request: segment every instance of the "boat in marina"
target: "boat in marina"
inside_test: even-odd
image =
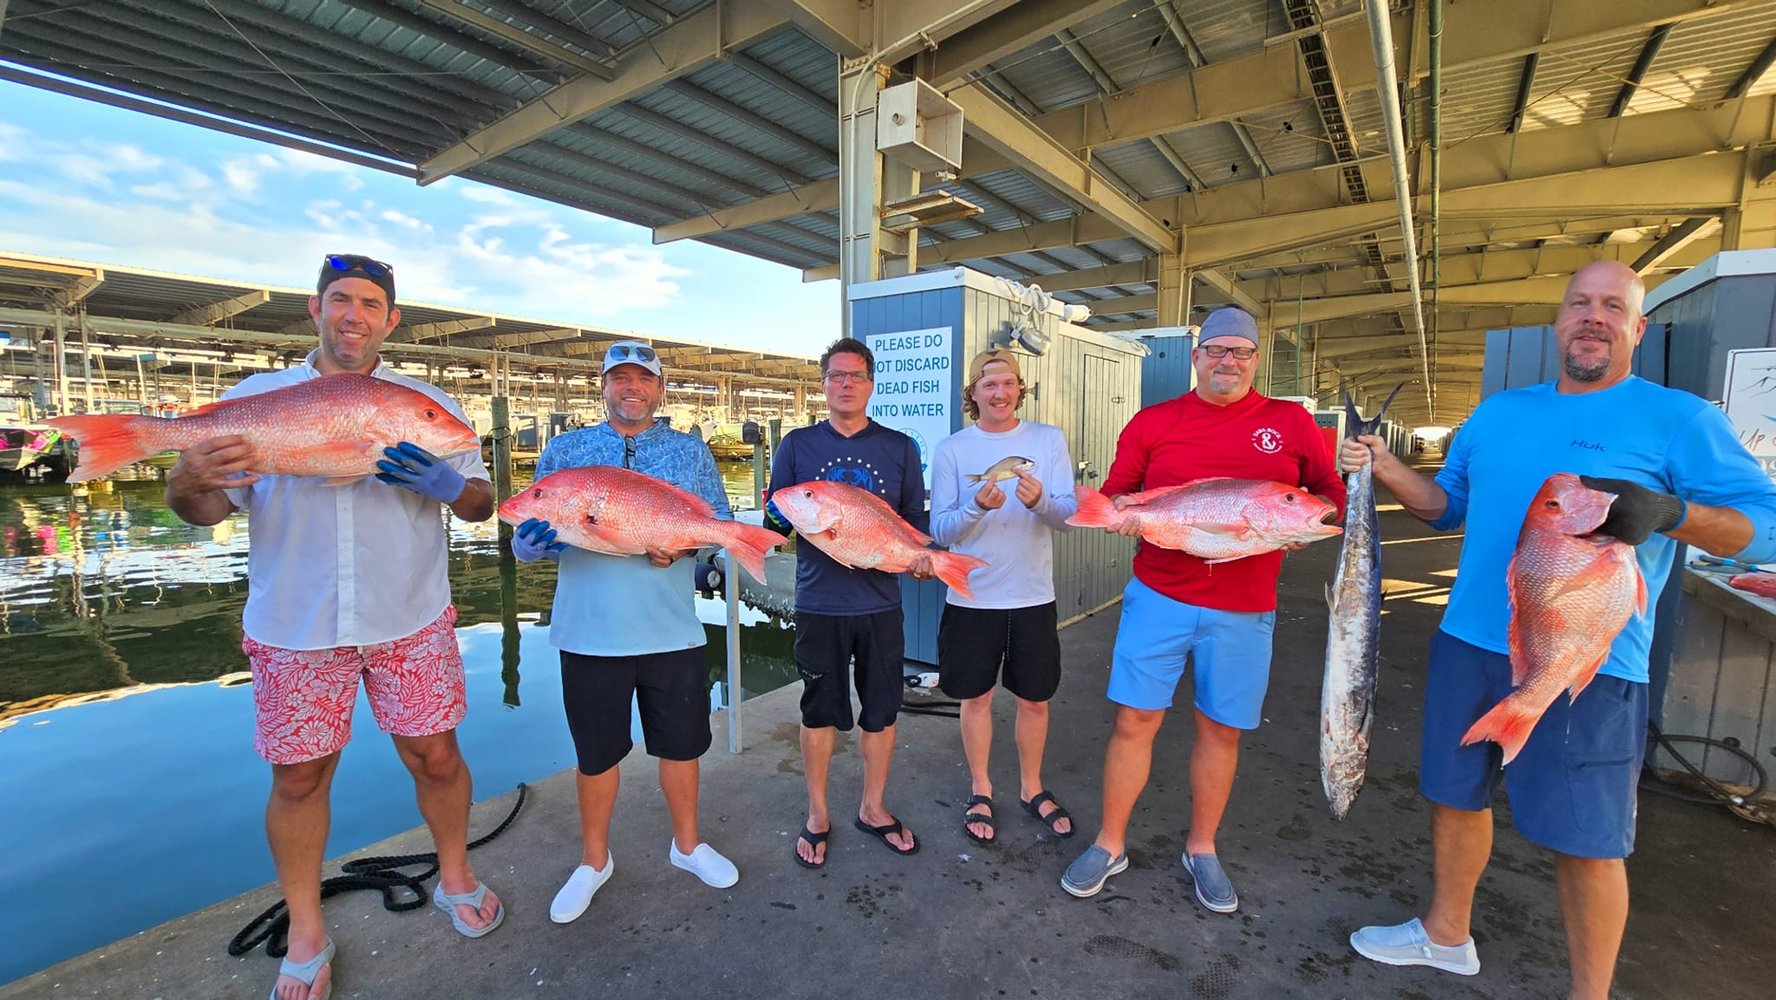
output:
[[[33,469],[64,473],[70,468],[70,444],[57,430],[41,425],[24,424],[16,426],[0,426],[0,474],[26,474]]]

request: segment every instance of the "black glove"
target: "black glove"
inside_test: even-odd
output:
[[[1687,505],[1680,498],[1652,490],[1622,479],[1580,476],[1581,484],[1590,489],[1615,494],[1608,516],[1593,533],[1607,535],[1631,545],[1639,545],[1656,532],[1668,531],[1682,523],[1687,515]]]

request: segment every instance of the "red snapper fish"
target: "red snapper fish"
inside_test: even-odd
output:
[[[811,481],[773,492],[770,500],[803,537],[844,566],[893,573],[905,572],[919,555],[930,554],[938,578],[962,596],[972,598],[967,575],[988,563],[972,556],[928,548],[932,538],[907,524],[884,499],[867,490],[837,482]]]
[[[480,442],[475,430],[424,393],[390,381],[356,373],[338,373],[253,395],[218,401],[170,419],[143,415],[94,414],[53,417],[43,422],[78,440],[78,464],[67,481],[78,482],[104,477],[131,463],[170,450],[183,450],[212,437],[238,434],[251,442],[257,455],[256,473],[322,477],[344,482],[375,474],[384,449],[407,440],[443,458],[477,450]]]
[[[1608,655],[1612,643],[1634,614],[1646,612],[1647,591],[1631,546],[1610,537],[1590,534],[1604,521],[1616,494],[1587,489],[1574,474],[1558,473],[1548,478],[1530,504],[1507,575],[1511,607],[1508,646],[1515,690],[1482,717],[1464,734],[1463,746],[1488,739],[1501,745],[1507,765],[1520,751],[1544,712],[1564,690],[1576,698],[1592,680]]]
[[[1776,598],[1776,573],[1762,572],[1752,572],[1733,575],[1727,582],[1731,587],[1767,598]]]
[[[498,506],[499,519],[515,526],[532,517],[549,521],[559,540],[583,550],[613,555],[640,555],[651,549],[675,551],[711,546],[726,547],[745,571],[761,583],[765,582],[765,559],[770,549],[785,540],[775,531],[717,517],[709,503],[700,497],[646,474],[614,466],[588,466],[561,470],[544,477]]]
[[[1079,511],[1066,522],[1071,525],[1115,530],[1131,521],[1140,528],[1140,537],[1155,546],[1187,552],[1214,564],[1281,549],[1286,546],[1340,535],[1342,528],[1324,522],[1337,513],[1334,506],[1299,487],[1274,482],[1216,477],[1125,495],[1121,509],[1094,487],[1076,487]]]

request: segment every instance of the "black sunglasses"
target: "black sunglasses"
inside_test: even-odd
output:
[[[657,354],[653,348],[643,345],[636,345],[618,344],[608,348],[606,359],[627,360],[634,359],[644,362],[651,363],[657,361]]]
[[[337,272],[361,272],[377,278],[392,276],[393,265],[364,256],[352,254],[330,254],[325,259],[325,264]]]

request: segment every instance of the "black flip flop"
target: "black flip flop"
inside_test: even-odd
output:
[[[965,803],[963,815],[963,830],[966,836],[979,843],[988,844],[995,842],[996,836],[982,836],[977,834],[970,828],[972,825],[983,824],[991,830],[996,830],[994,815],[990,812],[983,814],[969,812],[974,806],[984,804],[991,810],[996,808],[991,796],[973,795]]]
[[[798,841],[806,841],[813,849],[827,842],[831,830],[816,833],[805,827],[798,836]],[[818,869],[823,868],[826,860],[824,856],[817,862],[808,860],[802,857],[801,853],[792,849],[792,855],[797,863],[803,867],[811,869]]]
[[[871,826],[860,818],[854,819],[854,825],[858,830],[875,836],[891,851],[900,855],[912,855],[919,850],[922,843],[915,838],[912,847],[904,850],[897,847],[887,839],[889,834],[898,833],[904,834],[908,832],[904,826],[898,819],[891,817],[891,822],[880,826]]]
[[[1022,806],[1027,813],[1045,824],[1056,837],[1062,839],[1070,838],[1075,830],[1071,827],[1064,834],[1055,828],[1056,821],[1064,818],[1071,820],[1070,813],[1056,801],[1052,793],[1044,789],[1031,799],[1027,801],[1020,800]],[[1045,816],[1040,807],[1046,802],[1054,805],[1054,809]]]

